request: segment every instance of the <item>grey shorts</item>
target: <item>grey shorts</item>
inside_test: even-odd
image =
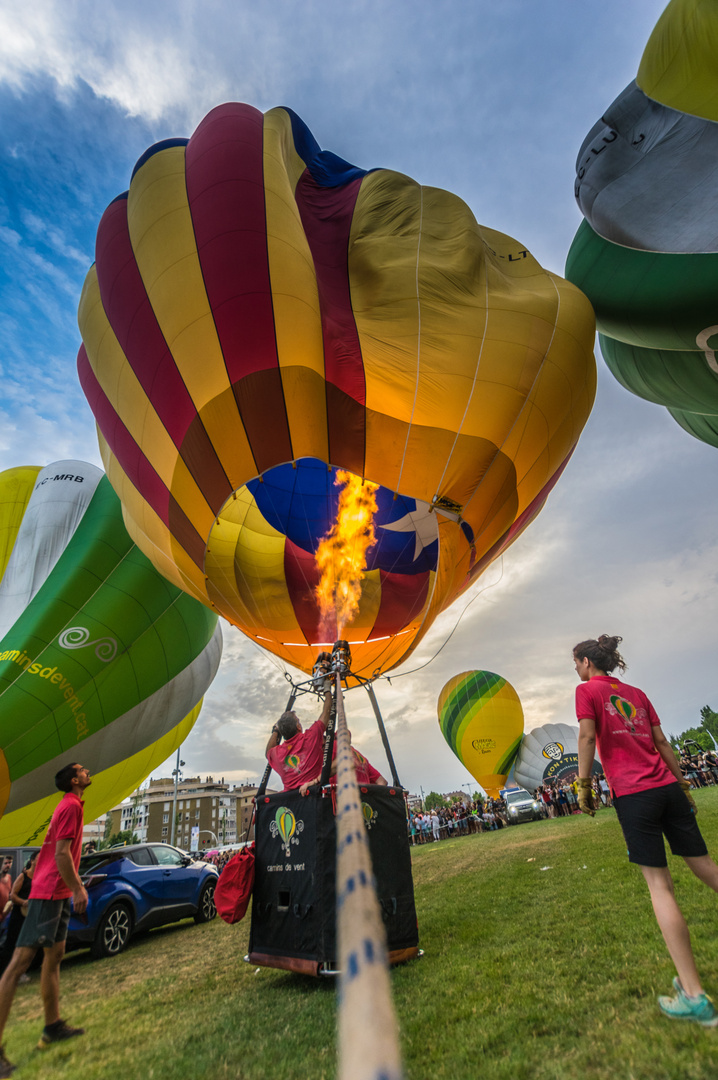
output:
[[[29,899],[27,913],[17,940],[16,947],[41,948],[49,948],[58,943],[66,940],[71,908],[70,898],[57,900]]]

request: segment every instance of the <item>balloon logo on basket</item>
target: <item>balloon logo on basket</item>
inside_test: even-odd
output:
[[[636,709],[633,704],[616,695],[611,695],[610,701],[616,711],[627,723],[631,731],[635,731],[634,722],[636,715]]]
[[[542,752],[543,756],[550,758],[556,761],[560,760],[564,752],[564,748],[559,742],[550,742],[544,747]]]
[[[275,815],[275,819],[270,823],[270,831],[272,836],[281,838],[285,855],[289,857],[291,844],[295,845],[299,843],[297,834],[302,832],[304,826],[303,821],[297,821],[291,810],[286,807],[279,807]]]
[[[363,817],[365,826],[369,831],[376,823],[379,815],[369,804],[362,802],[361,804]]]

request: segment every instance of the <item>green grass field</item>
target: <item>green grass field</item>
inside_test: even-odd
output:
[[[595,1080],[693,1080],[718,1077],[718,1030],[669,1021],[658,1012],[656,994],[670,992],[673,971],[655,923],[641,872],[629,866],[615,814],[609,810],[596,815],[540,822],[421,847],[414,851],[414,871],[423,958],[392,972],[392,979],[408,1080],[503,1080]],[[114,960],[92,961],[86,953],[69,954],[62,968],[62,1015],[87,1029],[86,1037],[41,1052],[33,1050],[42,1026],[38,976],[19,990],[5,1041],[9,1056],[19,1066],[17,1076],[107,1080],[111,1078],[283,1080],[333,1080],[336,1071],[334,984],[249,966],[242,961],[247,945],[248,921],[232,928],[217,920],[203,927],[187,923],[146,934]],[[678,898],[687,917],[705,987],[718,1001],[718,898],[692,878],[680,860],[671,860]],[[699,819],[711,851],[718,854],[718,788],[698,791]]]

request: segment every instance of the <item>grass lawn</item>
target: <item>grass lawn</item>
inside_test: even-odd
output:
[[[673,971],[655,923],[641,872],[629,866],[614,811],[600,811],[596,818],[577,817],[535,823],[415,848],[413,857],[423,959],[395,970],[392,976],[407,1080],[525,1080],[670,1080],[718,1077],[718,1030],[669,1021],[657,1010],[656,994],[670,992]],[[333,1080],[335,1073],[335,986],[331,983],[245,965],[249,921],[232,928],[217,920],[203,927],[186,923],[147,934],[116,959],[92,962],[87,953],[69,954],[62,968],[62,1015],[86,1028],[87,1036],[42,1052],[33,1050],[42,1026],[37,974],[18,992],[6,1038],[7,1053],[18,1066],[17,1077],[181,1080]],[[681,860],[671,860],[678,897],[688,920],[699,965],[707,990],[718,1000],[718,898],[688,874]],[[718,788],[697,792],[701,825],[712,852],[718,854]]]

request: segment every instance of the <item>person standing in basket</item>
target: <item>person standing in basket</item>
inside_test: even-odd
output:
[[[673,980],[675,995],[658,997],[659,1008],[670,1018],[691,1020],[712,1028],[718,1024],[718,1013],[703,989],[693,956],[687,924],[677,903],[665,853],[664,835],[674,855],[682,856],[690,870],[704,883],[718,893],[718,866],[710,857],[696,821],[696,807],[673,751],[660,726],[660,721],[647,695],[610,674],[617,668],[623,673],[627,665],[617,650],[621,637],[604,635],[578,643],[573,650],[574,666],[581,682],[576,691],[576,712],[580,727],[578,747],[579,773],[579,805],[582,812],[593,816],[595,809],[591,775],[596,746],[611,789],[614,806],[626,840],[629,861],[640,867],[650,892],[654,912],[678,975]]]
[[[281,779],[285,791],[299,789],[305,782],[310,781],[321,769],[323,754],[323,743],[333,701],[332,691],[326,691],[321,716],[305,731],[296,713],[292,711],[284,712],[273,727],[266,748],[266,759]]]
[[[81,915],[87,909],[88,895],[77,873],[81,855],[84,809],[82,794],[91,783],[89,770],[76,762],[63,767],[55,776],[55,786],[65,794],[54,812],[36,863],[27,912],[12,958],[0,981],[0,1043],[20,978],[30,965],[38,948],[44,949],[41,977],[41,993],[44,1009],[45,1026],[37,1046],[43,1050],[54,1043],[84,1034],[84,1029],[72,1027],[59,1015],[60,964],[65,950],[71,903],[75,914]],[[10,1077],[15,1067],[7,1058],[4,1046],[0,1045],[0,1079]]]

